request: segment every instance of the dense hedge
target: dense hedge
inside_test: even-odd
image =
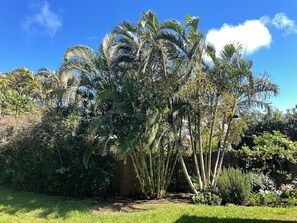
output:
[[[1,135],[2,141],[0,145],[0,185],[17,189],[58,195],[82,197],[88,197],[105,196],[110,188],[112,175],[114,168],[114,161],[112,157],[108,155],[95,154],[91,159],[87,169],[82,163],[83,154],[88,145],[84,139],[86,131],[90,120],[81,118],[72,111],[58,109],[60,110],[53,110],[43,113],[41,121],[37,119],[26,124],[17,122],[17,121],[1,128],[7,128],[7,132],[15,132],[10,134],[9,137]]]

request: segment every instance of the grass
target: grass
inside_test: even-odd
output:
[[[0,223],[28,222],[32,223],[39,222],[77,222],[81,223],[88,222],[105,222],[103,223],[116,222],[152,222],[197,223],[208,223],[212,222],[229,223],[248,223],[252,222],[259,223],[274,223],[297,222],[297,208],[280,208],[258,207],[245,207],[237,206],[215,207],[184,204],[147,204],[142,207],[148,210],[130,213],[99,213],[94,211],[98,203],[88,200],[79,200],[17,191],[6,189],[0,187]]]

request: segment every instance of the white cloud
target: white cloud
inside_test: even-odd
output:
[[[40,3],[33,2],[30,7],[37,12],[27,17],[24,22],[23,27],[29,34],[33,35],[38,34],[45,33],[53,37],[56,33],[62,26],[62,22],[60,16],[56,13],[50,10],[50,5],[47,1],[43,1]]]
[[[231,43],[236,43],[234,44],[240,43],[243,47],[247,54],[252,54],[258,49],[262,47],[269,47],[272,39],[271,35],[268,29],[265,24],[267,17],[263,17],[258,20],[248,20],[241,24],[235,26],[231,25],[225,24],[219,29],[213,29],[209,30],[206,36],[206,41],[214,45],[218,54],[222,50],[225,45]]]
[[[278,29],[284,30],[287,34],[296,33],[297,35],[297,26],[294,20],[289,19],[286,15],[285,13],[277,13],[274,17],[272,21],[271,20],[272,25],[273,25]]]

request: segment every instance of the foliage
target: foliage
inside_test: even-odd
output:
[[[17,116],[20,114],[25,114],[31,112],[37,106],[36,102],[37,96],[41,88],[41,84],[38,79],[33,76],[33,72],[25,68],[18,68],[4,75],[0,75],[0,115],[4,114],[5,115],[13,115]]]
[[[220,205],[222,201],[222,199],[216,194],[209,191],[204,191],[206,192],[199,192],[192,197],[193,202],[196,204],[200,204],[215,205]]]
[[[40,105],[44,105],[48,107],[65,107],[72,106],[77,103],[77,89],[78,91],[80,77],[76,75],[72,72],[62,72],[60,68],[57,73],[46,68],[40,68],[35,74],[36,79],[38,79],[41,86],[40,91],[38,95],[38,102]]]
[[[245,144],[250,147],[254,146],[253,145],[252,136],[255,135],[259,136],[265,132],[273,133],[273,131],[278,131],[287,136],[290,140],[295,141],[297,140],[297,112],[296,108],[289,109],[284,112],[281,112],[277,110],[269,109],[264,113],[259,111],[255,111],[248,113],[243,114],[244,117],[248,125],[248,129],[245,132],[244,136],[241,141],[240,146]]]
[[[29,115],[16,118],[17,117],[12,116],[0,117],[0,148],[1,148],[12,140],[18,134],[23,131],[27,128],[29,128],[35,124],[40,121],[41,116],[39,110],[35,110],[35,114],[33,115]]]
[[[259,172],[263,172],[266,174],[278,174],[283,176],[287,178],[290,177],[288,170],[288,163],[296,163],[296,158],[294,153],[297,149],[297,143],[290,140],[285,136],[278,131],[273,131],[273,133],[265,132],[262,134],[264,135],[254,136],[253,140],[254,146],[252,147],[243,146],[240,151],[244,165],[245,169]]]
[[[271,191],[276,189],[275,183],[274,182],[269,176],[262,173],[259,173],[254,172],[250,173],[251,182],[252,184],[253,192],[259,192],[260,190],[264,191],[266,190]]]
[[[293,205],[297,205],[297,188],[294,187],[294,185],[282,185],[281,188],[282,194],[281,192],[280,198],[282,199],[282,203],[286,205],[292,206]]]
[[[252,193],[249,199],[249,205],[255,206],[256,205],[274,206],[278,206],[279,205],[281,201],[280,200],[280,193],[277,191],[259,191],[261,192],[253,193]]]
[[[297,189],[292,184],[288,184],[286,185],[282,185],[280,189],[281,190],[260,190],[260,191],[256,193],[252,193],[252,194],[249,200],[249,204],[255,206],[253,205],[278,206],[285,206],[283,207],[292,206],[296,206],[297,204]]]
[[[223,203],[225,203],[244,204],[248,199],[250,195],[252,188],[250,177],[248,174],[244,174],[240,169],[228,168],[222,171],[217,180],[217,186],[220,197],[221,196]]]
[[[44,113],[41,121],[38,121],[19,132],[0,148],[0,184],[17,189],[53,194],[69,196],[104,196],[109,188],[114,164],[112,157],[95,154],[92,158],[88,169],[85,169],[82,160],[83,154],[86,148],[84,137],[88,122],[80,118],[77,114],[65,109],[52,110]]]

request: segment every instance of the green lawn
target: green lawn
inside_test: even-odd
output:
[[[245,207],[235,206],[219,207],[201,206],[185,204],[151,204],[145,205],[141,208],[148,210],[131,213],[108,213],[100,214],[94,210],[98,203],[86,200],[79,200],[36,194],[5,189],[0,187],[0,223],[14,222],[77,222],[102,222],[106,223],[111,222],[171,222],[180,223],[185,222],[206,223],[213,222],[244,223],[253,222],[257,223],[288,222],[297,222],[297,208],[275,208],[253,207]]]

